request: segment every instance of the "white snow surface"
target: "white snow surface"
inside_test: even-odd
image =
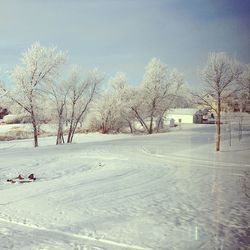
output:
[[[0,142],[0,249],[15,249],[19,250],[36,249],[112,250],[127,249],[191,250],[196,249],[250,249],[250,202],[244,194],[241,183],[242,178],[250,168],[250,131],[245,131],[241,140],[238,140],[237,131],[233,131],[232,147],[229,146],[228,133],[223,127],[222,152],[214,152],[214,125],[183,125],[181,129],[176,128],[167,133],[151,135],[102,135],[98,134],[76,135],[75,143],[55,146],[55,137],[40,138],[40,148],[32,148],[32,140]],[[20,174],[27,176],[33,172],[37,177],[36,182],[23,184],[12,184],[5,181]]]

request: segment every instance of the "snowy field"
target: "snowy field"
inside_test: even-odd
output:
[[[223,249],[227,250],[250,249],[250,202],[244,194],[241,183],[246,171],[250,171],[250,131],[244,133],[241,141],[238,140],[237,131],[233,131],[232,147],[229,147],[228,132],[223,128],[222,152],[218,153],[214,152],[214,125],[183,125],[181,129],[175,128],[170,133],[151,135],[101,135],[97,134],[77,135],[75,143],[71,145],[54,146],[55,137],[41,138],[39,148],[32,148],[32,140],[0,142],[0,249],[27,250],[31,249],[62,250],[67,249],[80,250],[122,250],[126,249],[143,250],[149,249],[164,250]],[[39,178],[34,183],[16,184],[7,183],[6,179],[22,174],[26,176],[32,172]]]

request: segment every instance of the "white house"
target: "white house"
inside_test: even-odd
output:
[[[166,113],[165,117],[164,118],[165,122],[167,123],[172,119],[176,120],[175,121],[175,123],[179,123],[181,120],[181,123],[193,123],[193,117],[198,110],[199,109],[189,108],[178,108],[176,109],[172,109]]]

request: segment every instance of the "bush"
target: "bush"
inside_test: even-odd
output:
[[[4,123],[9,124],[15,124],[26,123],[30,123],[31,121],[30,117],[26,115],[16,115],[11,114],[4,116],[3,121]]]

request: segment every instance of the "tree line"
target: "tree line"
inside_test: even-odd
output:
[[[57,124],[57,133],[56,144],[71,143],[79,124],[88,122],[90,129],[107,133],[111,131],[119,131],[124,128],[128,128],[132,134],[135,130],[135,124],[139,124],[145,133],[151,134],[160,131],[162,122],[166,112],[175,107],[186,107],[198,103],[215,111],[217,115],[217,129],[216,150],[220,151],[220,114],[222,105],[238,93],[248,101],[250,97],[250,66],[240,64],[231,58],[225,53],[211,53],[201,75],[204,83],[203,90],[195,91],[187,90],[183,75],[175,69],[171,69],[157,58],[153,58],[146,67],[142,82],[138,85],[129,84],[126,74],[118,71],[108,82],[108,86],[104,86],[105,74],[97,69],[90,70],[84,77],[80,66],[71,66],[66,75],[65,65],[67,58],[66,53],[56,48],[42,46],[38,43],[34,43],[21,57],[21,63],[14,68],[11,73],[12,84],[7,88],[2,81],[0,85],[0,96],[11,102],[12,108],[17,112],[24,112],[29,115],[33,127],[34,147],[38,146],[39,125],[46,120]]]
[[[103,133],[107,133],[111,130],[118,130],[125,126],[129,126],[133,133],[133,121],[137,120],[148,134],[154,133],[155,119],[162,119],[164,114],[173,104],[178,95],[183,84],[183,79],[180,73],[175,70],[171,70],[163,63],[159,59],[153,58],[147,66],[144,78],[142,84],[136,87],[129,84],[125,73],[118,72],[109,82],[109,87],[105,90],[102,85],[105,74],[97,69],[90,70],[84,78],[80,66],[71,66],[67,77],[62,74],[63,67],[66,61],[66,54],[56,48],[45,47],[36,42],[24,53],[21,59],[21,64],[15,67],[11,73],[12,84],[10,88],[5,87],[2,82],[1,87],[2,95],[16,105],[12,104],[12,108],[17,112],[21,112],[25,111],[31,119],[33,129],[34,147],[38,147],[38,127],[44,120],[48,119],[57,124],[57,136],[56,143],[59,144],[66,142],[71,143],[77,128],[79,124],[85,122],[87,114],[89,118],[92,129],[100,129]],[[68,124],[67,134],[65,139],[65,125]]]

